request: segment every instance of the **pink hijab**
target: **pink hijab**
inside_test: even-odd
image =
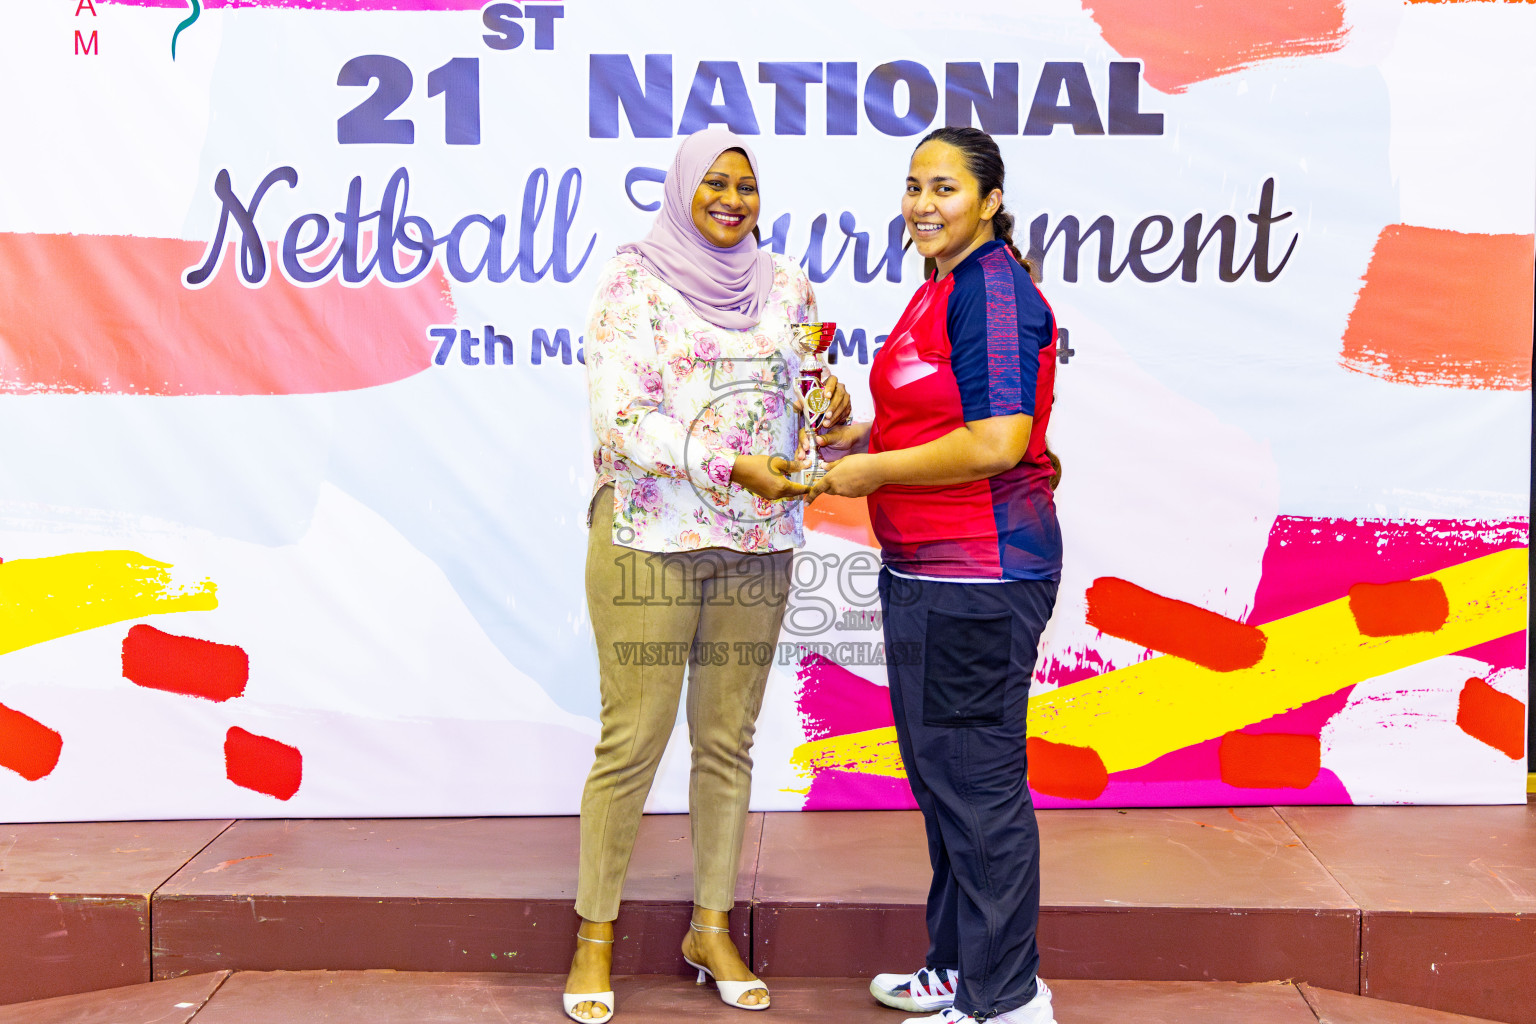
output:
[[[699,184],[716,159],[728,149],[740,148],[756,175],[755,157],[742,139],[724,129],[706,129],[683,139],[664,181],[663,205],[649,233],[641,240],[619,246],[618,252],[636,252],[646,267],[679,292],[703,319],[724,329],[743,330],[757,326],[775,275],[771,258],[750,234],[731,249],[718,248],[706,240],[692,220],[691,205]]]

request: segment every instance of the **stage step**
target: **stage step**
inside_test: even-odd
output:
[[[1299,988],[1320,1024],[1477,1024],[1485,1019],[1383,1000],[1375,998],[1330,991],[1300,984]]]
[[[1,1004],[149,981],[152,976],[150,929],[151,894],[232,823],[227,821],[193,821],[0,825],[0,998]]]
[[[0,1006],[0,1024],[188,1024],[230,976],[230,971],[188,976],[172,980],[115,987]]]
[[[323,969],[358,970],[563,972],[569,966],[577,920],[574,909],[579,824],[575,817],[537,818],[238,821],[161,887],[154,899],[155,978],[220,969],[267,971]],[[678,945],[690,919],[692,902],[690,837],[687,815],[654,815],[643,818],[628,877],[615,952],[616,972],[653,975],[682,969]],[[750,922],[763,815],[750,816],[731,924],[743,956],[750,956]]]
[[[1536,1022],[1536,806],[1504,807],[1147,809],[1042,811],[1042,974],[1064,980],[1295,982],[1521,1024]],[[0,826],[0,1003],[217,971],[396,970],[560,975],[573,949],[577,822],[572,817],[503,819],[273,820]],[[921,823],[914,811],[753,814],[749,823],[732,926],[739,949],[765,978],[857,977],[918,965],[924,954],[923,902],[929,877]],[[692,902],[688,818],[663,814],[644,819],[618,926],[617,972],[680,978],[687,972],[677,952]]]
[[[0,1024],[313,1024],[316,1020],[334,1024],[478,1024],[541,1024],[560,1019],[561,976],[494,973],[317,972],[223,972],[0,1007]],[[1279,982],[1266,984],[1071,980],[1053,983],[1059,1019],[1077,1024],[1232,1024],[1477,1024],[1477,1019]],[[773,980],[772,1020],[824,1024],[894,1024],[904,1016],[873,1002],[862,978],[782,978]],[[740,1024],[741,1013],[721,1003],[713,991],[670,976],[630,976],[614,979],[619,1013],[628,1024],[674,1024],[679,1020]]]
[[[1536,1020],[1536,803],[1522,807],[1315,807],[1282,809],[1287,821],[1361,909],[1362,993],[1390,1000],[1528,1023]]]
[[[1352,901],[1272,808],[1041,812],[1042,859],[1041,970],[1048,977],[1107,979],[1266,981],[1283,977],[1354,992],[1359,986],[1358,912]],[[930,874],[920,818],[913,812],[826,812],[770,816],[765,824],[757,877],[754,940],[758,969],[769,975],[866,975],[921,962],[926,948],[924,905]]]

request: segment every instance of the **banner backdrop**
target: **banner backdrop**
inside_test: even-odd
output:
[[[715,124],[750,136],[760,160],[763,244],[801,260],[838,335],[835,367],[868,417],[867,365],[922,275],[896,215],[915,139],[942,123],[976,124],[999,138],[1021,243],[1044,251],[1045,290],[1062,326],[1052,444],[1066,465],[1058,498],[1067,565],[1031,700],[1031,773],[1041,806],[1515,801],[1523,799],[1536,78],[1536,9],[1527,4],[1180,0],[796,0],[730,9],[577,0],[30,0],[0,9],[0,605],[0,816],[9,819],[573,813],[596,738],[597,662],[583,597],[584,515],[593,476],[583,374],[583,327],[593,285],[616,246],[646,232],[678,136]],[[891,728],[873,574],[879,562],[862,500],[816,504],[781,643],[729,651],[774,664],[755,752],[757,809],[911,806]],[[680,724],[649,806],[683,809],[689,760]]]

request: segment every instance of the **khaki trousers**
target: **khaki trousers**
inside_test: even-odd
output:
[[[586,566],[587,604],[597,643],[601,693],[601,734],[581,802],[581,843],[576,909],[582,918],[597,922],[614,921],[646,797],[674,725],[686,667],[688,680],[686,710],[692,753],[689,800],[694,866],[694,903],[721,912],[731,911],[751,788],[751,747],[770,664],[758,664],[763,645],[776,642],[789,589],[792,552],[755,555],[717,548],[666,555],[639,551],[612,543],[613,494],[605,487],[595,499]],[[757,658],[737,644],[757,645]]]

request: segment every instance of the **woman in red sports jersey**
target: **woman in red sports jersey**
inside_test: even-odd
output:
[[[870,378],[876,419],[828,432],[822,446],[833,465],[809,495],[866,496],[884,562],[879,582],[887,650],[920,643],[924,657],[890,667],[890,691],[901,753],[925,823],[934,876],[926,907],[930,944],[925,966],[911,974],[879,974],[870,989],[883,1004],[915,1011],[937,1011],[924,1024],[1054,1024],[1050,990],[1037,978],[1038,832],[1026,779],[1026,702],[1040,638],[1054,606],[1061,565],[1061,539],[1052,496],[1057,471],[1045,444],[1056,358],[1054,317],[1011,243],[1012,217],[1003,209],[1003,162],[992,137],[972,128],[942,128],[924,138],[912,156],[902,208],[908,232],[932,269],[872,363]]]

